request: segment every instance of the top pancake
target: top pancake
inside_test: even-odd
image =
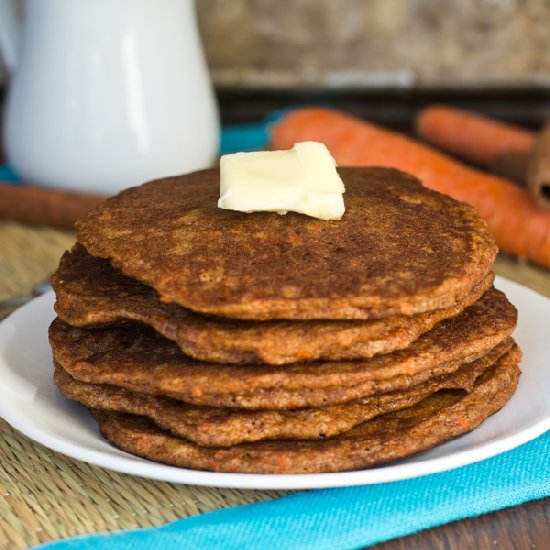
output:
[[[324,221],[293,213],[284,216],[266,212],[248,214],[216,208],[219,191],[219,172],[213,169],[155,181],[125,191],[101,204],[77,223],[78,239],[92,255],[107,258],[127,275],[152,286],[165,302],[175,303],[199,312],[244,319],[370,319],[398,315],[410,315],[452,306],[461,299],[488,274],[496,254],[496,246],[483,221],[472,207],[423,187],[417,179],[392,169],[380,168],[339,168],[346,187],[346,211],[341,221]]]

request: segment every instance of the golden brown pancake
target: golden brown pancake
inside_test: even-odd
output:
[[[199,446],[159,428],[150,420],[143,417],[97,410],[93,411],[103,436],[119,448],[147,459],[186,468],[224,472],[265,473],[301,473],[334,472],[366,468],[400,459],[427,449],[474,429],[486,418],[500,409],[508,400],[515,390],[519,373],[520,351],[515,347],[478,379],[470,393],[458,390],[440,390],[414,406],[374,418],[334,438],[317,441],[264,441],[244,444],[226,448],[215,448]]]
[[[65,396],[90,408],[126,413],[148,417],[158,426],[171,432],[175,435],[204,446],[230,446],[242,443],[267,439],[320,439],[332,437],[349,430],[355,426],[378,415],[412,406],[441,389],[462,389],[470,392],[476,379],[509,350],[495,348],[482,358],[449,374],[431,378],[426,382],[399,392],[394,392],[370,397],[331,407],[273,410],[247,410],[201,407],[186,404],[171,398],[141,394],[110,385],[89,384],[77,381],[60,367],[56,367],[54,381]]]
[[[78,239],[92,255],[108,259],[127,275],[153,287],[163,301],[204,313],[246,319],[367,319],[416,314],[451,307],[465,298],[489,273],[498,249],[483,220],[472,207],[423,187],[417,179],[390,168],[339,168],[346,187],[346,211],[341,221],[324,221],[293,213],[282,216],[267,212],[248,214],[216,208],[219,191],[219,172],[214,169],[152,182],[125,191],[101,204],[77,223]]]
[[[404,348],[443,319],[457,315],[465,308],[473,304],[492,284],[494,277],[491,273],[461,301],[449,308],[436,310],[410,317],[395,317],[367,321],[355,320],[333,321],[312,320],[298,321],[253,321],[222,319],[200,315],[180,306],[161,302],[153,289],[130,278],[111,267],[108,261],[90,256],[81,245],[76,245],[73,250],[64,254],[57,271],[51,279],[56,295],[55,309],[61,319],[75,327],[89,327],[106,326],[130,320],[138,321],[149,325],[165,337],[175,341],[184,353],[199,360],[224,363],[258,363],[281,364],[315,360],[335,361],[369,358],[378,353],[386,353]]]
[[[259,365],[230,365],[200,362],[185,356],[177,346],[150,329],[139,325],[105,329],[85,330],[71,327],[57,318],[50,327],[50,339],[55,361],[77,380],[98,384],[112,384],[143,393],[169,396],[199,405],[261,408],[280,408],[318,406],[318,390],[325,390],[321,404],[327,405],[365,396],[405,388],[425,380],[425,375],[433,376],[455,371],[460,365],[477,360],[508,338],[516,324],[516,310],[499,290],[490,289],[479,301],[456,317],[442,321],[404,350],[379,355],[367,360],[348,362],[317,362],[293,364],[284,366]],[[360,386],[363,393],[359,395],[328,390]]]

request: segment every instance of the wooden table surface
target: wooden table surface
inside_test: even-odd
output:
[[[130,475],[120,474],[73,460],[31,441],[0,419],[0,550],[16,550],[50,540],[86,533],[163,524],[168,521],[218,508],[273,498],[288,493],[281,491],[249,491],[178,485],[142,479]],[[372,547],[387,550],[418,548],[427,549],[459,548],[492,549],[550,549],[550,498],[482,516],[453,523]],[[72,233],[0,221],[0,299],[26,293],[55,269],[60,255],[75,240]],[[550,272],[502,256],[497,263],[496,272],[527,285],[550,297]]]

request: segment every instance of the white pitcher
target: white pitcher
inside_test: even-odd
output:
[[[23,22],[19,30],[12,0],[0,0],[0,43],[5,63],[12,74],[4,121],[4,146],[11,165],[24,181],[45,186],[80,189],[98,193],[111,193],[147,180],[186,172],[206,167],[214,161],[218,149],[219,129],[218,115],[199,39],[192,0],[25,0],[23,7]]]

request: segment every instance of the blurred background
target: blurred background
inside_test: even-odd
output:
[[[294,103],[326,101],[359,115],[398,127],[405,126],[419,107],[435,98],[535,127],[547,114],[550,83],[550,2],[543,0],[282,0],[275,2],[268,0],[198,0],[197,7],[200,30],[212,77],[220,99],[223,121],[254,120],[271,109]]]
[[[369,119],[404,128],[417,109],[434,98],[534,127],[547,115],[550,84],[550,2],[545,0],[264,0],[196,0],[200,34],[220,106],[223,122],[257,120],[271,110],[289,105],[325,101]],[[6,86],[6,71],[0,71],[0,85]]]
[[[197,0],[199,23],[214,80],[220,86],[235,87],[376,86],[418,87],[459,86],[528,86],[549,84],[550,80],[550,59],[546,54],[550,45],[550,3],[544,0],[301,0],[231,0]]]

